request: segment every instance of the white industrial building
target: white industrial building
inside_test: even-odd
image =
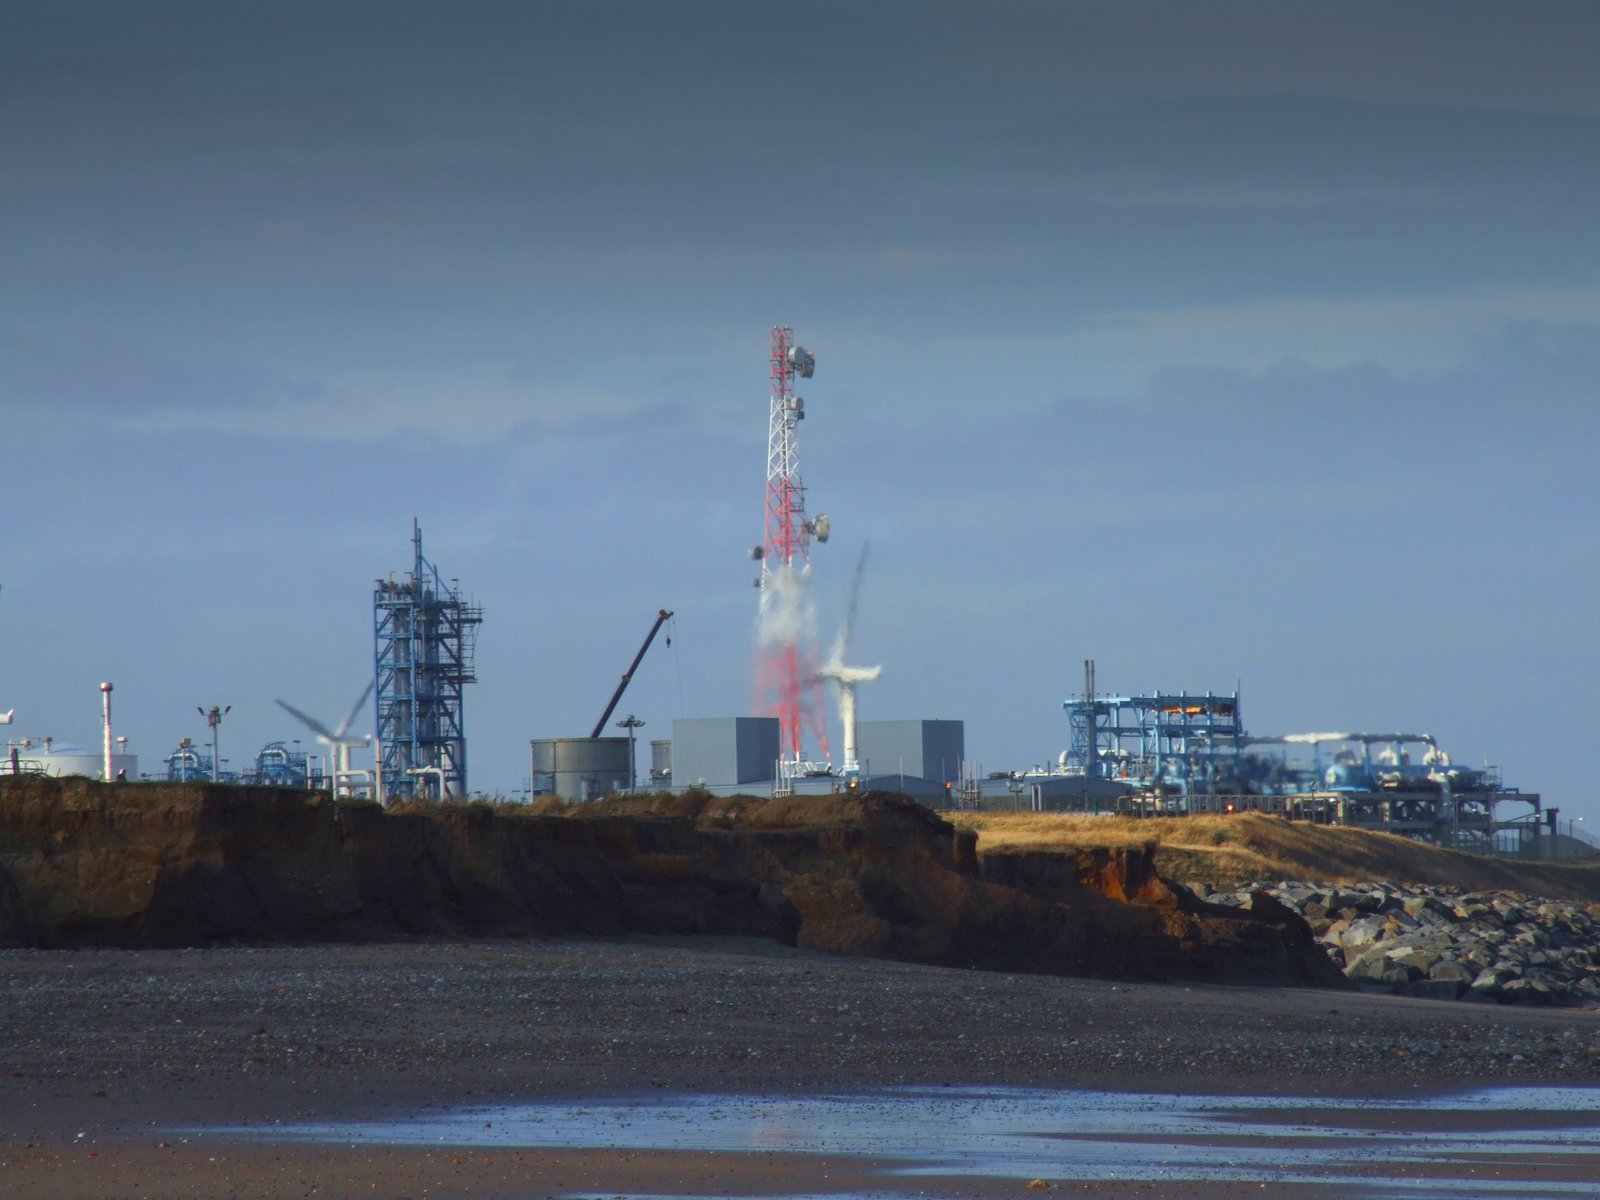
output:
[[[41,739],[25,738],[8,740],[6,756],[0,773],[43,774],[56,777],[79,776],[98,780],[103,778],[104,754],[102,749],[90,750],[46,737]],[[138,755],[121,750],[111,754],[111,779],[138,780]]]

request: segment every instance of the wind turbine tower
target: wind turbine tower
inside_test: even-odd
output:
[[[809,595],[810,541],[827,542],[830,519],[824,514],[808,520],[799,466],[797,428],[805,416],[804,400],[794,391],[797,378],[810,379],[814,373],[815,355],[794,343],[792,327],[781,326],[771,329],[769,349],[771,388],[763,543],[750,553],[761,562],[756,676],[757,710],[779,719],[781,745],[780,776],[805,774],[814,769],[826,770],[828,748],[815,663],[815,610]],[[823,763],[806,762],[803,740],[807,728],[815,736]]]
[[[842,774],[855,777],[860,771],[857,749],[856,684],[876,681],[882,673],[882,666],[862,667],[848,665],[845,660],[849,652],[850,641],[858,609],[861,587],[869,546],[864,543],[853,575],[846,614],[827,660],[817,671],[818,676],[832,681],[835,688],[843,737],[843,753]]]
[[[352,782],[359,777],[370,777],[366,771],[353,771],[350,765],[350,750],[371,745],[371,736],[349,737],[347,733],[356,720],[374,686],[373,682],[369,681],[343,722],[332,730],[310,715],[280,699],[275,702],[316,735],[318,741],[329,747],[330,767],[330,786],[335,799],[352,795]]]

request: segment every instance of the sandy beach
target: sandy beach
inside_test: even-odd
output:
[[[1071,1194],[1205,1197],[1263,1193],[1255,1183],[1126,1184],[1064,1179],[883,1177],[870,1158],[714,1152],[280,1142],[262,1134],[278,1124],[388,1119],[457,1106],[636,1096],[856,1093],[880,1087],[996,1086],[1199,1094],[1407,1097],[1513,1083],[1600,1087],[1600,1012],[1435,1002],[1327,991],[1128,984],[980,972],[811,955],[756,940],[631,939],[473,942],[159,951],[6,951],[0,957],[0,1158],[8,1196],[116,1196],[786,1194],[1014,1195],[1052,1189]],[[1557,1177],[1590,1178],[1600,1165],[1593,1157],[1553,1163]],[[1336,1195],[1316,1185],[1283,1185],[1270,1194]]]

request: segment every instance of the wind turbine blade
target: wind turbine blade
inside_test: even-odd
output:
[[[858,610],[864,572],[870,549],[870,542],[863,542],[852,576],[846,612],[831,654],[831,662],[842,664],[848,654],[850,641]]]
[[[329,731],[324,725],[307,714],[279,699],[275,701],[278,705],[297,719],[315,734],[331,742],[337,739],[337,735]]]
[[[371,693],[374,685],[373,681],[369,680],[365,688],[345,719],[338,727],[335,734],[336,737],[342,737],[352,724]]]

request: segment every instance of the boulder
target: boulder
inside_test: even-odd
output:
[[[1397,990],[1426,976],[1415,967],[1391,960],[1389,965],[1377,976],[1380,982]]]
[[[1441,961],[1440,954],[1421,947],[1408,947],[1395,952],[1387,952],[1386,956],[1393,965],[1413,968],[1425,976],[1431,977],[1433,967]]]
[[[1340,943],[1348,954],[1353,951],[1358,952],[1383,938],[1389,931],[1383,918],[1375,915],[1366,915],[1351,921],[1340,939]]]
[[[1560,987],[1553,987],[1549,984],[1539,980],[1529,979],[1513,979],[1501,985],[1499,992],[1503,1002],[1547,1006],[1563,1004],[1567,1001],[1566,990]]]

